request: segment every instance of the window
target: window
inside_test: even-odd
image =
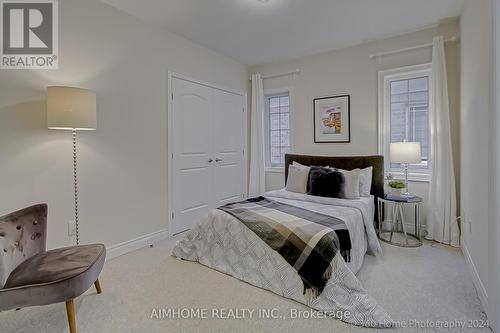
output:
[[[430,64],[416,66],[379,72],[379,131],[380,135],[379,142],[379,151],[385,156],[386,172],[398,175],[402,169],[400,164],[391,163],[389,159],[389,151],[390,143],[406,141],[411,142],[421,142],[422,163],[410,165],[410,180],[428,180],[430,175],[429,163],[430,155],[430,124],[429,113],[431,109],[430,98],[432,73]]]
[[[265,132],[266,154],[266,168],[280,168],[284,167],[284,154],[290,152],[290,99],[289,92],[284,92],[280,93],[265,94]]]

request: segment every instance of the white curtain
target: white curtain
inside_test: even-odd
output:
[[[265,162],[264,131],[264,100],[263,81],[260,74],[252,74],[252,94],[251,117],[251,126],[250,130],[251,134],[250,143],[250,162],[249,185],[249,197],[257,196],[265,192]]]
[[[451,139],[447,77],[443,36],[433,38],[432,63],[433,76],[432,81],[432,103],[433,107],[430,117],[431,147],[431,158],[430,162],[432,174],[429,190],[429,207],[427,223],[428,234],[427,239],[458,247],[460,243],[459,230],[456,218],[456,196],[455,177]]]

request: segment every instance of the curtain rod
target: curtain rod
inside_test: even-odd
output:
[[[263,76],[262,75],[262,79],[267,79],[280,77],[292,75],[300,74],[301,70],[299,69],[297,69],[293,71],[276,74],[269,75]],[[252,80],[251,76],[250,78],[250,82]]]
[[[410,51],[425,48],[434,46],[433,45],[433,43],[427,43],[425,44],[419,45],[411,47],[404,48],[390,51],[377,53],[370,54],[369,57],[370,59],[379,58],[379,60],[383,57],[389,55],[401,53]],[[458,41],[458,37],[454,36],[445,40],[445,42],[454,42]]]

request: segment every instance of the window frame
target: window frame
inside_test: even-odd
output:
[[[402,80],[415,78],[425,76],[429,76],[429,108],[428,112],[429,118],[429,155],[432,144],[431,141],[430,124],[433,108],[432,102],[433,98],[432,93],[432,63],[426,63],[418,65],[410,66],[378,71],[378,153],[384,157],[384,169],[385,175],[390,174],[399,179],[404,178],[404,173],[401,168],[392,168],[389,158],[390,136],[390,82],[396,80]],[[408,177],[410,181],[416,181],[429,182],[432,174],[431,163],[428,163],[427,169],[419,168],[409,168]]]
[[[284,173],[284,166],[272,166],[270,162],[270,133],[269,114],[270,110],[269,105],[269,97],[276,97],[286,95],[288,95],[289,99],[289,137],[290,153],[293,149],[293,137],[292,133],[293,121],[293,87],[283,87],[281,88],[265,89],[264,92],[264,132],[265,154],[265,172],[271,172]]]

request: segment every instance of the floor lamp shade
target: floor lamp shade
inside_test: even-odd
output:
[[[92,91],[80,88],[57,86],[52,86],[47,88],[47,123],[49,129],[74,130],[96,130],[96,94]]]

